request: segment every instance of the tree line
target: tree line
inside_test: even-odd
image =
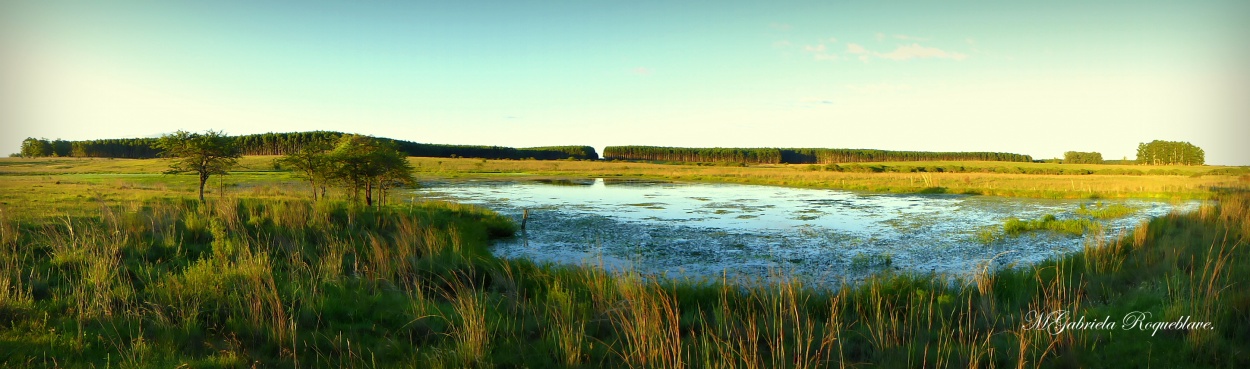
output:
[[[773,148],[691,148],[644,146],[607,146],[604,151],[604,158],[615,160],[638,160],[661,161],[694,162],[728,162],[751,163],[781,163],[781,150]]]
[[[1104,161],[1101,153],[1095,152],[1087,152],[1067,151],[1064,155],[1063,163],[1070,164],[1103,164]]]
[[[598,153],[591,146],[557,146],[522,148],[493,146],[453,145],[430,144],[384,138],[374,138],[378,140],[390,142],[399,150],[408,156],[430,157],[504,159],[527,159],[548,160],[571,159],[599,159]],[[23,157],[101,157],[124,158],[154,158],[160,155],[160,138],[107,139],[79,141],[54,140],[50,141],[45,138],[28,138],[23,141],[19,155]],[[350,134],[328,131],[312,131],[307,132],[272,133],[245,135],[233,137],[236,147],[242,155],[284,155],[300,151],[304,146],[314,142],[333,142]]]
[[[1205,152],[1200,148],[1188,142],[1182,142],[1155,140],[1148,143],[1140,143],[1137,152],[1137,163],[1149,165],[1201,165],[1205,164]]]
[[[897,161],[1001,161],[1028,162],[1032,161],[1031,156],[1018,154],[990,152],[944,152],[898,151],[863,149],[795,148],[695,148],[640,146],[609,146],[604,149],[604,158],[614,160],[633,160],[695,162],[729,162],[775,164],[818,164]]]
[[[22,157],[104,157],[127,158],[153,158],[159,156],[158,138],[105,139],[82,141],[70,141],[58,139],[50,141],[46,139],[27,138],[22,143],[18,154]]]

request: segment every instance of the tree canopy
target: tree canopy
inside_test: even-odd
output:
[[[300,148],[287,154],[282,158],[277,160],[278,164],[296,171],[300,177],[308,180],[313,190],[313,200],[318,199],[318,189],[323,195],[333,175],[332,163],[328,151],[333,148],[330,141],[322,140],[317,140],[304,143]]]
[[[359,195],[362,191],[367,205],[372,206],[374,192],[382,193],[395,183],[410,183],[414,181],[412,175],[413,169],[408,163],[405,155],[397,149],[393,143],[367,136],[353,135],[345,135],[340,138],[334,149],[329,155],[329,165],[325,168],[331,171],[333,177],[342,182],[351,192],[354,198],[359,199]]]
[[[1072,164],[1103,164],[1104,162],[1101,153],[1095,152],[1087,152],[1067,151],[1065,153],[1063,163]]]
[[[20,156],[31,158],[36,157],[53,156],[53,148],[51,143],[45,139],[28,138],[23,140],[20,151]]]
[[[162,136],[159,140],[156,147],[161,150],[163,156],[175,158],[166,174],[172,174],[190,172],[197,173],[199,180],[199,200],[204,203],[204,186],[211,175],[226,175],[229,169],[235,165],[241,154],[232,138],[219,131],[209,130],[202,134],[185,132],[180,130],[173,134]]]
[[[1140,143],[1137,152],[1137,164],[1156,165],[1201,165],[1205,164],[1205,154],[1202,149],[1188,142],[1180,142],[1156,140],[1147,143]]]
[[[500,159],[532,159],[545,160],[570,159],[599,159],[598,154],[593,147],[585,146],[553,146],[521,148],[493,146],[454,145],[430,144],[384,138],[375,139],[394,143],[397,149],[409,156],[434,157],[454,157]],[[81,141],[50,141],[30,138],[31,144],[38,144],[55,146],[57,150],[40,148],[27,151],[27,143],[23,142],[22,155],[30,157],[53,156],[134,158],[154,158],[160,156],[157,138],[106,139]],[[243,155],[286,155],[300,151],[305,145],[318,142],[334,142],[348,134],[328,131],[253,134],[234,137],[236,146]]]
[[[811,164],[850,163],[856,162],[964,160],[981,161],[1015,161],[1024,162],[1033,161],[1029,155],[989,152],[941,152],[897,151],[862,149],[802,148],[692,148],[641,146],[607,146],[604,151],[604,159],[669,161],[688,162],[717,162]]]

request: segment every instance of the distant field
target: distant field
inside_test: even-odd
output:
[[[742,167],[587,161],[497,161],[473,159],[410,158],[420,174],[433,177],[559,176],[580,177],[628,177],[671,180],[720,182],[902,193],[949,193],[1052,198],[1206,198],[1210,188],[1229,187],[1250,180],[1244,167],[1192,166],[1079,165],[1036,163],[993,162],[896,162],[849,164],[842,167],[883,167],[883,172],[830,171],[821,165],[762,165]],[[1017,172],[1044,171],[1054,169],[1100,171],[1107,173],[1143,173],[1146,175],[1114,174],[1022,174]],[[897,172],[902,168],[927,168],[963,167],[966,172]],[[981,169],[1003,170],[1011,173],[982,172]],[[1212,171],[1239,173],[1209,175]]]
[[[1250,170],[1244,167],[1104,165],[964,161],[948,162],[889,162],[840,165],[841,171],[831,171],[828,166],[799,164],[788,165],[722,166],[599,161],[554,161],[429,158],[411,157],[410,161],[421,178],[614,177],[772,185],[898,193],[946,193],[1049,198],[1207,198],[1211,188],[1233,187],[1250,181]],[[75,174],[72,181],[110,187],[142,187],[144,175],[162,177],[167,165],[165,159],[98,159],[64,158],[22,159],[9,158],[0,160],[0,176],[24,176],[0,181],[0,189],[7,191],[46,185],[32,175]],[[303,183],[272,164],[277,156],[246,156],[233,174],[222,179],[230,186],[246,186],[257,175],[277,173],[295,189]],[[173,191],[192,191],[192,177],[185,175],[160,180],[162,188]],[[75,196],[82,194],[82,187],[52,192]],[[1021,174],[1032,172],[1041,173],[1087,171],[1094,174]],[[129,174],[129,177],[109,177],[108,174]],[[1,194],[0,201],[12,198]]]

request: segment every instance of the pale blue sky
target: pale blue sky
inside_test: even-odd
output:
[[[1244,139],[1250,136],[1250,72],[1250,1],[1182,1],[918,2],[702,2],[511,1],[507,2],[295,1],[0,1],[0,152],[14,152],[26,136],[79,139],[152,136],[176,130],[220,129],[232,134],[317,130],[336,130],[433,143],[529,146],[569,144],[776,147],[827,147],[957,151],[1007,151],[1049,159],[1069,150],[1102,152],[1107,159],[1133,158],[1137,143],[1156,139],[1189,141],[1207,150],[1208,163],[1250,165]]]

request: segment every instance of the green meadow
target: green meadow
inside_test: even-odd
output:
[[[739,166],[618,162],[408,158],[420,179],[491,177],[568,178],[597,177],[705,181],[911,193],[917,192],[1065,198],[1167,198],[1207,200],[1197,211],[1155,218],[1116,238],[1091,237],[1081,252],[1029,266],[998,269],[987,264],[980,274],[952,282],[948,276],[885,271],[864,282],[830,289],[783,278],[769,285],[728,280],[664,280],[624,270],[548,265],[494,258],[489,249],[491,240],[512,237],[519,225],[489,209],[446,202],[416,201],[396,193],[369,208],[336,191],[314,203],[307,184],[267,156],[244,157],[229,175],[211,177],[201,204],[194,175],[164,175],[167,159],[0,159],[0,366],[11,368],[836,368],[857,367],[1096,368],[1181,367],[1238,368],[1250,366],[1250,249],[1250,177],[1242,168],[968,162],[868,163],[854,166],[768,165]],[[1052,217],[1009,221],[995,232],[1091,230]],[[1133,210],[1095,204],[1079,213],[1090,218],[1118,217]],[[864,256],[866,266],[890,263],[888,256]]]

